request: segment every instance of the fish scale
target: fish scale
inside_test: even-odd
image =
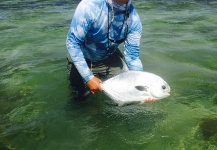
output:
[[[138,102],[143,102],[147,99],[149,98],[153,98],[157,100],[162,99],[169,96],[170,88],[170,86],[160,77],[159,76],[152,73],[140,71],[126,71],[115,76],[101,83],[101,86],[105,94],[112,99],[116,103],[119,105],[123,105],[127,103]]]

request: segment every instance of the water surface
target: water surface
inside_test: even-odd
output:
[[[104,150],[117,149],[166,149],[207,149],[212,150],[217,149],[217,61],[217,1],[188,0],[176,1],[171,0],[166,2],[158,0],[154,1],[144,0],[133,1],[142,21],[143,29],[140,52],[145,71],[152,72],[159,75],[171,85],[171,96],[161,101],[153,103],[127,105],[123,107],[118,107],[107,97],[102,93],[89,96],[85,102],[73,102],[73,97],[70,93],[69,84],[66,78],[66,50],[65,43],[66,37],[74,10],[79,1],[57,0],[22,0],[6,1],[0,0],[0,75],[0,149],[6,150],[8,149],[27,150],[31,149],[44,150],[100,149]]]

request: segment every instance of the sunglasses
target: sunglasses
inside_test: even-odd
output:
[[[110,35],[110,29],[112,24],[114,20],[114,13],[113,6],[111,6],[112,10],[112,18],[109,25],[109,14],[108,17],[108,29],[107,34],[108,44],[108,48],[106,49],[110,49],[109,48],[110,43],[119,44],[123,43],[126,39],[127,38],[128,28],[128,19],[129,15],[128,10],[128,6],[126,6],[126,10],[124,20],[120,31],[119,34],[119,36],[124,27],[124,25],[125,23],[126,31],[124,35],[123,39],[120,39],[118,40],[110,38],[109,33]],[[109,8],[108,10],[108,15],[109,13]]]

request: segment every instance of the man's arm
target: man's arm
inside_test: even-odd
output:
[[[89,29],[92,22],[92,19],[90,15],[90,11],[89,11],[91,7],[81,2],[78,6],[76,10],[70,26],[70,30],[69,30],[66,43],[68,51],[73,62],[78,71],[86,83],[90,90],[93,95],[96,91],[102,91],[102,89],[100,85],[101,81],[101,80],[95,77],[89,68],[85,60],[83,53],[81,49],[82,45],[84,45],[86,33],[87,33]]]
[[[90,6],[81,1],[77,7],[72,20],[66,41],[67,49],[74,64],[80,74],[84,80],[86,82],[93,78],[93,75],[88,66],[85,60],[83,53],[81,49],[82,45],[84,45],[86,33],[88,32],[92,19],[88,12],[87,12],[90,8]]]
[[[131,15],[131,21],[129,33],[128,32],[127,38],[124,44],[124,50],[125,48],[124,54],[126,62],[130,70],[136,70],[141,71],[143,70],[143,66],[141,61],[139,57],[139,48],[142,31],[142,25],[139,17],[135,10],[134,10]]]

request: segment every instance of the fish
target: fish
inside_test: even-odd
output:
[[[151,98],[157,100],[159,100],[167,97],[170,96],[170,85],[159,76],[155,74],[149,72],[139,71],[128,70],[128,71],[123,72],[116,75],[102,82],[101,85],[102,88],[104,93],[111,99],[120,106],[130,103],[137,102],[143,103],[146,99]]]

